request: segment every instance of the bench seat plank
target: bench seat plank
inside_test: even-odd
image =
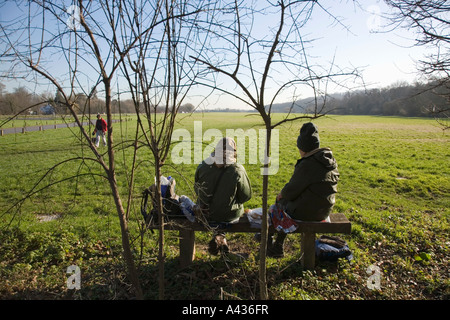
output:
[[[349,234],[351,231],[351,224],[343,213],[332,213],[330,216],[330,222],[312,222],[302,221],[298,223],[298,228],[293,232],[296,233],[312,232],[315,233],[342,233]],[[194,231],[207,231],[204,225],[197,222],[190,222],[189,220],[181,218],[182,219],[175,219],[165,224],[165,229],[172,230],[190,229]],[[221,230],[232,233],[234,232],[247,233],[256,233],[260,231],[260,229],[251,226],[246,215],[240,218],[239,222],[231,225]],[[149,229],[157,229],[158,225],[150,225]],[[269,232],[276,232],[271,225],[269,227]]]
[[[331,213],[329,222],[310,222],[304,221],[298,222],[298,227],[293,233],[302,233],[301,244],[301,250],[303,254],[301,262],[305,269],[313,269],[315,265],[315,240],[316,233],[339,233],[350,234],[351,230],[351,223],[343,213]],[[206,227],[200,223],[196,222],[192,222],[183,218],[173,219],[164,225],[165,230],[178,230],[180,237],[180,262],[182,267],[186,267],[190,265],[194,259],[195,255],[195,231],[208,231]],[[256,228],[251,226],[245,214],[237,223],[220,230],[229,233],[255,233],[260,232],[260,228]],[[158,229],[158,225],[149,225],[148,229]],[[269,225],[269,233],[276,233],[273,227]]]

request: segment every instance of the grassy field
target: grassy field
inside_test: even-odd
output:
[[[314,271],[303,271],[298,262],[300,255],[300,235],[290,235],[287,241],[285,258],[267,260],[270,299],[449,299],[448,261],[449,257],[450,169],[449,136],[431,119],[353,116],[333,116],[315,121],[320,131],[321,145],[332,149],[338,162],[341,178],[335,211],[344,212],[352,223],[352,235],[342,236],[349,244],[354,256],[352,261],[341,260],[336,263],[320,263]],[[0,299],[127,299],[133,297],[121,257],[120,228],[112,197],[99,167],[89,160],[91,152],[79,139],[81,134],[74,128],[61,129],[0,136]],[[210,256],[206,249],[210,234],[198,234],[196,260],[192,267],[180,271],[177,262],[177,234],[168,232],[166,240],[166,299],[258,299],[258,245],[250,234],[230,234],[228,240],[232,251],[246,254],[246,260]],[[142,232],[142,218],[139,211],[141,191],[152,183],[154,178],[150,152],[143,147],[138,154],[138,163],[130,221],[130,234],[146,299],[158,298],[156,233]],[[276,195],[290,177],[297,158],[296,139],[302,122],[295,122],[279,127],[279,171],[269,179],[269,202],[273,202]],[[258,130],[263,128],[257,115],[209,113],[179,117],[177,128],[186,128],[193,135],[194,121],[201,121],[203,132],[214,127],[224,133],[226,129]],[[163,174],[174,176],[177,182],[177,193],[193,197],[192,185],[196,164],[171,165],[170,158]],[[132,153],[130,148],[116,149],[118,178],[125,204]],[[253,197],[245,206],[251,208],[261,207],[262,181],[259,164],[243,163],[252,182]],[[134,133],[134,121],[114,123],[115,141],[119,146],[126,146]],[[81,268],[81,290],[67,289],[67,268],[72,264]],[[379,289],[369,289],[367,267],[376,265],[381,269]],[[21,202],[30,190],[41,190]],[[62,165],[54,165],[70,159]]]
[[[73,122],[73,117],[66,115],[63,120],[60,116],[46,115],[32,115],[22,116],[17,118],[11,119],[7,116],[3,115],[0,118],[0,124],[2,129],[13,128],[20,128],[28,126],[38,126],[51,125],[69,122]]]

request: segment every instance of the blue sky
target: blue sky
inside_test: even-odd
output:
[[[426,48],[415,46],[415,33],[402,28],[391,30],[389,22],[382,16],[389,10],[383,1],[359,1],[359,6],[352,1],[323,0],[318,3],[341,22],[342,26],[325,11],[317,7],[307,25],[302,31],[302,35],[307,39],[315,39],[309,46],[308,54],[311,58],[312,63],[325,66],[329,65],[333,59],[335,65],[343,69],[351,69],[356,68],[361,72],[362,80],[358,79],[354,82],[347,83],[347,86],[354,90],[386,87],[403,82],[413,83],[420,79],[417,70],[417,61],[424,58],[427,53]],[[241,103],[235,100],[226,98],[222,96],[216,105],[221,108],[229,108],[241,107]],[[327,93],[345,92],[345,88],[328,84]],[[310,90],[299,93],[299,98],[304,98],[312,96]]]
[[[403,28],[388,32],[387,22],[378,15],[387,11],[387,6],[381,1],[359,1],[359,6],[352,1],[323,0],[319,3],[340,20],[348,29],[338,24],[327,14],[321,10],[316,10],[303,33],[308,37],[315,40],[308,51],[315,63],[326,65],[335,58],[335,64],[341,68],[357,68],[361,70],[364,82],[367,88],[373,88],[384,87],[404,81],[411,83],[418,79],[416,68],[417,60],[423,59],[426,53],[424,48],[414,46],[414,34]],[[241,107],[242,105],[223,96],[219,99],[209,99],[210,107],[228,108]],[[0,79],[2,83],[6,85],[6,90],[11,91],[20,85],[27,85],[22,83]],[[3,7],[0,16],[2,20],[11,13]],[[329,87],[327,92],[332,93],[344,89]],[[355,89],[361,88],[362,83],[353,83]],[[305,97],[309,93],[305,92],[301,97]],[[195,105],[196,99],[192,97],[192,101]],[[35,88],[27,86],[32,90]]]
[[[380,1],[361,1],[361,8],[355,7],[352,1],[338,5],[335,1],[325,1],[329,3],[333,2],[336,14],[343,17],[343,22],[348,24],[351,33],[338,27],[328,29],[323,32],[327,38],[323,40],[317,49],[336,49],[336,56],[340,65],[351,65],[362,68],[365,83],[371,87],[383,87],[402,81],[412,82],[417,79],[416,66],[416,61],[423,58],[426,53],[424,48],[414,46],[415,34],[404,29],[397,29],[389,32],[388,22],[381,17],[380,13],[388,11],[386,5]],[[323,20],[316,23],[325,25]]]

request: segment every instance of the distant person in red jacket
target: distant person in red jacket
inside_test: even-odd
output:
[[[96,135],[95,146],[98,147],[99,147],[100,139],[101,138],[103,142],[103,145],[106,146],[106,137],[107,125],[106,121],[102,118],[100,114],[97,114],[97,119],[95,127],[93,134]]]

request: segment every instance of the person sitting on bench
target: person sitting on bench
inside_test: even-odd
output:
[[[211,226],[219,226],[223,227],[227,224],[238,222],[240,217],[244,214],[244,203],[251,199],[252,193],[251,184],[244,167],[236,162],[237,155],[236,144],[232,138],[226,137],[219,141],[213,153],[196,168],[194,189],[198,198],[197,204],[205,218]],[[216,233],[209,244],[209,253],[216,255],[219,251],[228,252],[228,247],[224,233]]]
[[[277,201],[282,207],[285,212],[294,220],[309,221],[321,221],[326,219],[332,211],[335,201],[335,195],[339,178],[338,166],[330,148],[320,148],[320,142],[318,129],[315,124],[310,122],[303,125],[297,140],[297,146],[299,150],[301,158],[296,163],[293,175],[288,183],[286,183],[277,197]],[[268,255],[274,257],[281,257],[284,255],[283,246],[287,233],[278,233],[274,243],[273,238],[274,234],[269,234],[268,239]]]

